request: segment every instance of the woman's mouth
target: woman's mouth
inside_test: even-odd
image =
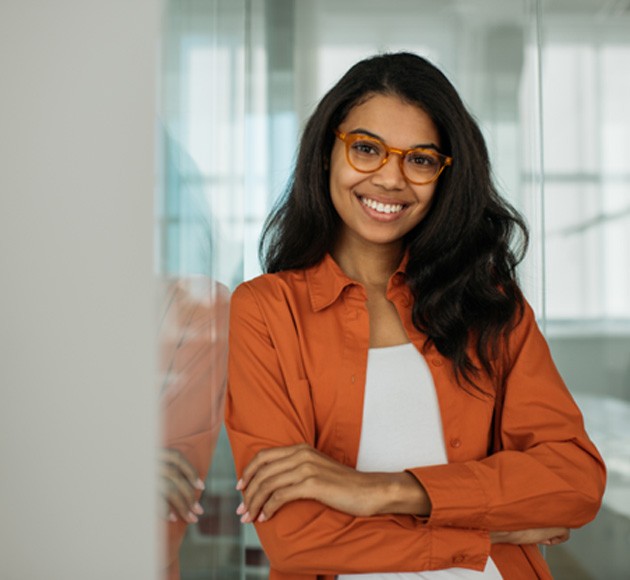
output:
[[[392,203],[392,204],[380,202],[376,200],[363,196],[358,196],[361,203],[372,210],[384,214],[395,214],[400,212],[404,209],[405,205],[398,203]]]

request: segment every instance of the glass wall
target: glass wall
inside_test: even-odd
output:
[[[264,218],[288,180],[301,127],[324,92],[359,58],[381,51],[410,50],[429,57],[447,74],[479,121],[489,145],[496,179],[503,193],[528,217],[532,238],[529,255],[520,272],[523,287],[546,332],[563,375],[584,408],[589,429],[606,456],[612,475],[604,509],[595,524],[574,533],[570,543],[547,551],[556,578],[611,578],[628,567],[630,513],[627,403],[630,396],[630,232],[629,107],[630,22],[620,3],[553,1],[448,0],[438,3],[422,0],[317,0],[171,0],[167,5],[163,39],[161,110],[162,202],[159,223],[159,262],[166,289],[199,287],[208,304],[205,330],[213,339],[213,384],[222,385],[224,333],[222,314],[225,297],[238,283],[260,273],[256,246]],[[239,503],[229,449],[224,433],[219,432],[202,502],[206,513],[187,529],[181,550],[182,578],[266,578],[265,560],[251,526],[241,526],[233,512]],[[212,403],[218,409],[222,403],[219,388]],[[177,377],[166,375],[165,384],[178,384]]]
[[[630,568],[630,108],[630,11],[627,2],[582,1],[573,3],[543,2],[543,50],[542,69],[545,182],[545,270],[546,330],[552,352],[562,374],[584,412],[587,427],[607,463],[609,479],[602,510],[594,523],[573,532],[571,542],[547,552],[559,578],[625,578]]]
[[[159,248],[157,259],[163,290],[159,335],[163,414],[163,448],[179,450],[199,473],[208,475],[200,502],[204,513],[195,515],[196,521],[163,521],[166,532],[164,548],[168,579],[177,578],[178,550],[182,578],[241,579],[243,554],[240,524],[234,513],[239,502],[229,447],[221,426],[225,396],[229,291],[243,279],[244,241],[250,208],[245,205],[246,169],[249,165],[245,129],[249,36],[246,32],[246,2],[238,0],[221,1],[179,0],[166,3],[163,29],[159,156],[162,188],[159,194],[158,232]],[[168,470],[163,466],[163,486],[169,485]]]

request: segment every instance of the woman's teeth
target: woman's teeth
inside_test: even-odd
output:
[[[360,202],[371,209],[379,212],[388,214],[401,212],[404,206],[401,204],[386,204],[364,197],[360,197]]]

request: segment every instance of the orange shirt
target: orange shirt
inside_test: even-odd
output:
[[[166,303],[159,333],[159,354],[160,374],[163,381],[161,395],[163,427],[163,447],[179,450],[195,468],[201,479],[205,479],[220,431],[224,407],[227,364],[227,344],[229,293],[226,287],[202,276],[194,276],[168,282],[166,293]],[[165,522],[166,532],[166,550],[164,579],[179,580],[179,549],[188,524],[179,518],[176,522]]]
[[[424,356],[432,373],[441,413],[448,464],[409,468],[429,494],[433,511],[428,519],[409,515],[354,517],[308,499],[287,504],[267,522],[255,524],[262,544],[271,562],[271,580],[333,578],[335,574],[437,570],[454,566],[482,570],[490,553],[505,579],[552,578],[537,546],[490,545],[489,532],[555,526],[578,527],[593,519],[600,505],[606,477],[602,459],[585,433],[581,414],[559,375],[529,306],[511,337],[509,355],[513,366],[507,381],[501,425],[502,451],[488,456],[493,407],[491,398],[471,395],[456,384],[451,365],[411,323],[412,296],[399,269],[388,282],[387,297],[396,307],[410,340]],[[258,450],[306,442],[345,465],[355,467],[359,447],[369,338],[369,324],[364,287],[348,278],[329,255],[320,264],[308,269],[261,276],[236,288],[231,305],[226,424],[239,476]],[[481,381],[479,386],[491,393],[490,383]]]

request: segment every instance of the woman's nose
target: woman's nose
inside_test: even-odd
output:
[[[400,157],[396,154],[390,154],[387,159],[386,163],[379,168],[373,175],[372,179],[373,183],[388,190],[401,189],[405,187],[407,182],[401,168]]]

